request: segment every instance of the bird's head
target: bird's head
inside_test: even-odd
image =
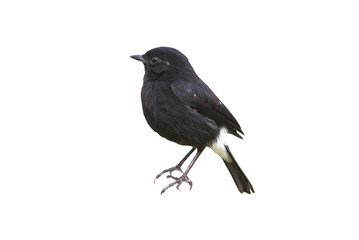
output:
[[[183,75],[195,74],[193,69],[188,60],[186,56],[179,51],[173,48],[165,47],[159,47],[148,51],[143,55],[132,55],[131,58],[135,59],[142,62],[145,67],[145,74],[144,81],[153,80],[166,80],[168,76],[186,77]]]

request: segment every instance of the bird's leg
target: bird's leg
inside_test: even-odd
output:
[[[172,172],[176,170],[180,171],[182,174],[183,172],[181,169],[181,167],[183,164],[187,159],[193,152],[196,148],[194,146],[177,165],[168,169],[164,170],[156,176],[155,180],[154,181],[154,182],[165,173],[168,172],[169,172],[169,176],[168,174],[167,178],[175,178],[172,176]]]
[[[176,180],[174,182],[170,184],[161,191],[161,195],[168,189],[173,186],[177,184],[176,188],[179,190],[180,185],[181,187],[182,182],[187,182],[190,186],[190,191],[193,185],[191,180],[189,179],[187,175],[190,170],[194,164],[195,162],[203,151],[205,149],[198,149],[196,154],[193,159],[189,165],[186,170],[181,177],[175,178],[177,177],[171,177]],[[194,150],[193,148],[191,151]]]

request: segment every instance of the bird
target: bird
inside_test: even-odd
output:
[[[162,137],[178,144],[193,147],[176,166],[164,170],[155,177],[155,181],[164,174],[168,173],[167,178],[173,179],[174,181],[161,190],[161,195],[167,190],[175,185],[178,190],[182,183],[185,182],[189,184],[191,190],[193,185],[192,181],[188,178],[188,173],[206,147],[211,148],[216,154],[220,156],[231,175],[240,193],[246,193],[250,194],[255,192],[252,185],[236,161],[225,140],[226,135],[231,134],[242,139],[244,134],[239,124],[235,118],[227,108],[207,85],[207,84],[200,79],[194,70],[187,57],[177,49],[169,47],[158,47],[148,51],[142,55],[132,55],[130,57],[143,63],[145,71],[141,93],[142,110],[145,118],[149,126]],[[185,162],[195,150],[197,150],[192,160],[184,172],[182,170],[182,166]],[[172,175],[173,171],[180,171],[182,174],[179,178]]]

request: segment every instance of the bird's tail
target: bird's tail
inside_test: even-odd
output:
[[[245,192],[249,194],[251,194],[251,192],[255,192],[250,182],[242,170],[239,166],[229,148],[226,144],[225,147],[232,161],[230,162],[227,161],[223,159],[223,160],[231,175],[238,189],[241,193]]]

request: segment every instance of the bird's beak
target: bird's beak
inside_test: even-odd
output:
[[[131,55],[133,56],[129,56],[132,58],[139,61],[144,62],[145,62],[144,57],[143,59],[143,55]]]

